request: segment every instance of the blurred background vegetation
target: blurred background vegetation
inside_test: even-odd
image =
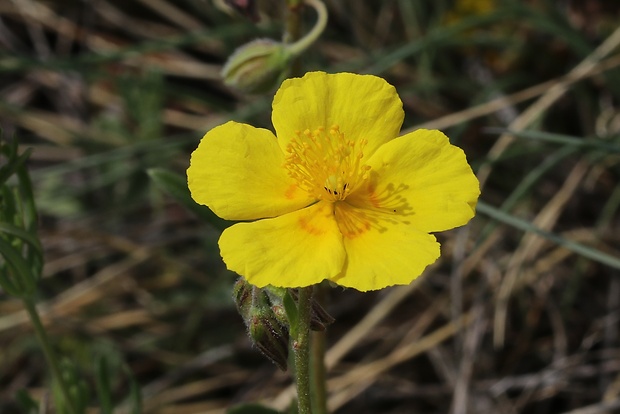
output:
[[[479,214],[468,227],[440,235],[443,257],[413,285],[364,294],[352,290],[332,289],[326,307],[337,320],[328,332],[329,405],[337,413],[558,413],[587,414],[620,412],[620,57],[620,3],[616,0],[326,0],[330,18],[324,36],[299,60],[302,69],[380,74],[397,88],[405,106],[405,131],[420,127],[442,129],[468,156],[483,185]],[[133,385],[141,391],[143,413],[223,413],[237,402],[260,401],[282,410],[290,403],[290,378],[252,349],[229,293],[236,278],[221,263],[216,242],[223,226],[204,207],[187,207],[182,178],[191,153],[206,130],[229,119],[269,128],[271,95],[247,96],[223,86],[219,70],[235,48],[255,38],[281,37],[285,7],[278,0],[260,1],[255,15],[234,14],[222,0],[1,0],[0,5],[0,123],[5,140],[19,140],[20,151],[34,149],[28,163],[40,216],[39,233],[46,258],[37,298],[41,315],[59,353],[72,362],[77,375],[93,389],[105,359],[111,397],[121,408]],[[25,392],[45,407],[49,391],[48,371],[21,302],[0,291],[0,414],[24,412]],[[310,9],[302,13],[306,30],[312,26],[316,14]],[[94,414],[101,404],[95,393],[87,402]]]

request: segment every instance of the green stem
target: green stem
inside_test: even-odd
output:
[[[324,358],[326,346],[326,338],[325,331],[320,331],[316,332],[312,332],[311,351],[311,384],[312,394],[311,394],[314,410],[314,414],[327,414],[326,376],[326,372],[324,362]]]
[[[287,50],[297,43],[301,36],[301,11],[302,7],[301,0],[286,0],[287,5],[286,26],[285,32],[283,38],[284,43],[287,45]],[[301,52],[297,51],[290,53],[291,57],[289,76],[300,76],[302,71],[300,61],[298,57]]]
[[[293,55],[299,55],[320,37],[326,26],[328,19],[328,14],[325,4],[320,0],[304,0],[304,3],[314,8],[317,13],[317,21],[311,31],[305,35],[305,36],[289,46],[288,49]],[[290,36],[291,41],[299,38],[300,14],[297,5],[294,7],[289,4],[289,13],[290,13],[287,24],[287,32]]]
[[[312,402],[315,414],[328,414],[327,405],[326,374],[325,362],[326,342],[326,330],[323,331],[316,331],[311,333],[311,371],[310,369],[311,378]],[[315,286],[314,299],[320,306],[324,306],[326,294],[325,285],[321,284]]]
[[[312,414],[310,391],[310,351],[310,328],[311,306],[313,287],[309,287],[299,289],[298,302],[298,308],[296,338],[293,338],[293,346],[295,366],[295,371],[298,400],[298,414]]]
[[[62,376],[60,367],[53,351],[48,337],[44,327],[40,319],[34,301],[29,297],[23,298],[23,302],[30,319],[36,335],[39,341],[52,373],[60,388],[66,403],[66,406],[71,414],[78,414],[69,393],[69,389]]]
[[[284,42],[288,44],[293,43],[299,39],[301,34],[301,0],[286,0],[287,5],[286,26],[284,37]]]

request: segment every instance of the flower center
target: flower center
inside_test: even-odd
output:
[[[346,138],[337,125],[332,125],[327,131],[324,127],[320,127],[315,130],[296,131],[295,136],[286,148],[286,160],[284,164],[289,176],[297,182],[298,186],[314,196],[319,200],[334,201],[343,200],[368,177],[369,166],[361,164],[364,156],[363,150],[368,141],[364,139],[354,141]]]

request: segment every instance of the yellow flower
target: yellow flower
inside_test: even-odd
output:
[[[272,121],[278,138],[270,131],[231,121],[208,131],[192,155],[188,175],[188,184],[195,202],[206,205],[219,216],[228,220],[250,221],[235,224],[224,231],[219,241],[221,254],[227,267],[257,286],[302,287],[315,284],[327,279],[340,285],[366,291],[410,282],[439,257],[441,248],[431,233],[465,225],[474,215],[479,186],[462,150],[450,144],[446,136],[435,130],[419,130],[397,138],[404,116],[401,102],[394,87],[379,77],[346,73],[332,74],[312,71],[303,77],[285,80],[273,99]]]

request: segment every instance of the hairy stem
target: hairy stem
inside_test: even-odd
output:
[[[298,414],[313,414],[310,393],[310,328],[311,306],[313,287],[309,287],[299,289],[298,302],[298,308],[296,336],[293,340],[292,346],[294,354],[296,383],[298,399]]]
[[[311,391],[312,402],[315,414],[328,414],[327,405],[326,374],[325,364],[326,340],[326,330],[322,331],[316,331],[311,333],[311,367],[310,371],[311,379]],[[314,295],[314,299],[320,306],[324,306],[326,294],[326,287],[323,283],[315,286]]]
[[[321,331],[317,332],[312,332],[311,351],[311,380],[312,398],[314,410],[314,414],[327,414],[326,376],[324,361],[325,349],[325,331]]]

